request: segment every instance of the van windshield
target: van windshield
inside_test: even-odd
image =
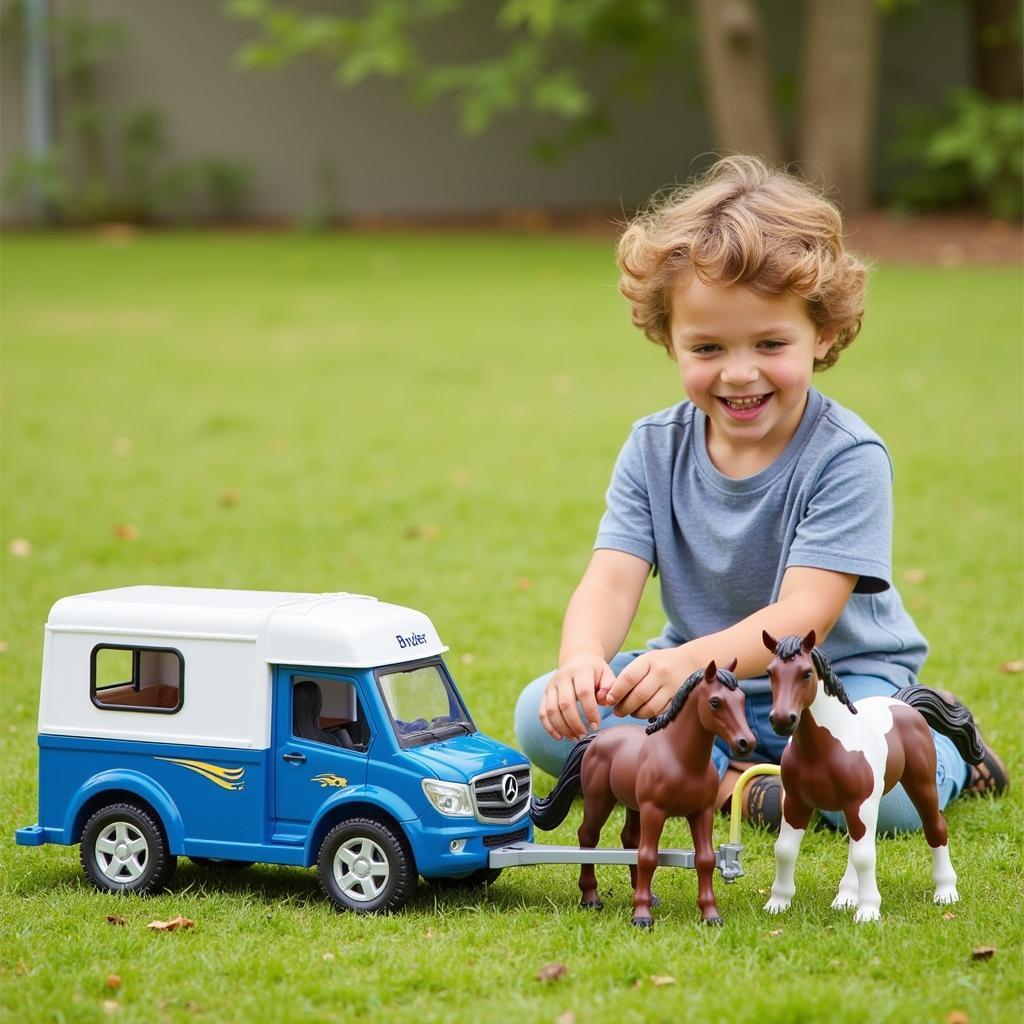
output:
[[[405,746],[449,738],[453,735],[476,732],[475,727],[465,712],[441,666],[435,663],[403,669],[388,670],[377,674],[378,681],[400,742]]]

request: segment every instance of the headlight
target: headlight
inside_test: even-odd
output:
[[[422,783],[423,791],[433,806],[441,813],[448,816],[474,816],[468,785],[425,779]]]

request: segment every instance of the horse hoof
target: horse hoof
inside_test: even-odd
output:
[[[854,917],[854,923],[866,923],[880,920],[880,911],[876,908],[870,908],[860,907]]]
[[[587,901],[581,901],[580,905],[580,909],[591,911],[598,911],[603,910],[604,906],[602,901],[598,898]]]
[[[637,928],[644,929],[652,929],[654,926],[654,922],[652,918],[648,917],[634,917],[632,920],[632,925]]]
[[[852,895],[838,894],[830,906],[834,909],[841,910],[856,909],[858,902],[856,895]]]
[[[958,891],[954,888],[946,890],[937,890],[934,895],[933,902],[940,905],[947,904],[951,904],[959,901]]]
[[[719,927],[725,923],[723,919],[720,915],[716,914],[703,918],[703,922],[705,925]]]

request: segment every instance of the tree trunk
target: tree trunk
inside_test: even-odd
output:
[[[873,137],[879,45],[879,14],[876,0],[808,0],[800,92],[798,156],[803,174],[831,191],[836,189],[847,212],[867,207],[873,196]]]
[[[757,6],[749,0],[694,0],[700,29],[702,71],[716,146],[725,151],[757,154],[774,163],[783,160],[783,147],[774,114],[763,27]]]
[[[998,100],[1020,99],[1022,91],[1021,13],[1019,0],[971,0],[976,86],[988,97]]]

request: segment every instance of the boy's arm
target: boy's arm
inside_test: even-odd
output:
[[[545,690],[540,709],[540,720],[547,732],[555,739],[564,737],[583,738],[588,728],[580,717],[576,702],[582,706],[587,721],[596,729],[600,723],[596,695],[599,686],[610,687],[615,678],[607,662],[618,652],[633,620],[651,566],[647,561],[626,552],[599,548],[594,553],[581,581],[570,599],[564,619],[558,669]]]
[[[777,637],[794,634],[803,635],[813,627],[821,642],[835,625],[859,577],[855,575],[802,566],[792,566],[785,572],[777,601],[724,630],[699,638],[676,648],[648,652],[631,663],[610,686],[601,685],[597,697],[601,703],[615,706],[615,715],[645,717],[660,714],[687,676],[713,659],[720,665],[727,664],[734,658],[738,659],[736,674],[740,679],[763,675],[772,657],[763,644],[760,633],[765,630]]]

